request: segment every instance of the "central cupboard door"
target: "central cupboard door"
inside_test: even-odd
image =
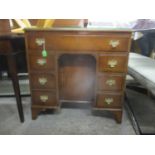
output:
[[[59,83],[60,99],[63,100],[90,101],[91,101],[94,99],[95,93],[95,85],[96,65],[96,61],[94,57],[90,55],[86,54],[82,55],[78,54],[65,54],[60,57],[59,58]]]

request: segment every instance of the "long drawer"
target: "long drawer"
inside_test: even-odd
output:
[[[128,59],[127,55],[123,55],[111,54],[112,55],[108,54],[109,55],[104,54],[100,54],[99,57],[99,71],[102,72],[126,72],[127,70],[127,65]]]
[[[124,34],[120,35],[113,33],[115,34],[92,34],[88,35],[82,34],[71,34],[63,32],[64,33],[58,33],[54,32],[49,35],[48,32],[44,33],[40,32],[34,34],[32,33],[28,35],[27,36],[29,42],[28,47],[30,49],[41,49],[43,48],[43,44],[45,43],[46,49],[55,50],[80,51],[112,51],[127,52],[129,47],[129,41],[130,39],[128,34]]]
[[[56,78],[54,74],[44,73],[45,74],[41,73],[34,73],[36,74],[32,73],[34,74],[30,74],[31,80],[32,81],[31,84],[32,89],[56,89]]]
[[[119,74],[114,74],[108,73],[110,74],[106,73],[108,74],[104,73],[106,74],[102,74],[98,76],[98,80],[96,81],[98,81],[97,88],[99,91],[122,91],[124,87],[125,79],[125,75]]]
[[[96,105],[97,108],[121,108],[122,106],[122,96],[121,94],[111,93],[99,93],[101,94],[97,94],[97,98]]]
[[[58,104],[57,100],[56,93],[55,91],[32,91],[32,102],[33,100],[32,104],[35,105],[50,106],[57,106]]]

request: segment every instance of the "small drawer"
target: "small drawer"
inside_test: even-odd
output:
[[[53,32],[51,31],[49,35],[49,32],[39,32],[38,30],[37,34],[30,33],[32,34],[27,35],[28,44],[28,48],[31,49],[42,49],[44,44],[46,45],[46,49],[59,50],[63,50],[74,51],[72,50],[81,51],[91,51],[112,51],[127,52],[129,47],[130,34],[123,34],[119,35],[116,33],[110,34],[112,33],[106,33],[100,32],[102,33],[88,32],[91,34],[84,34],[87,32],[80,32],[80,33],[72,31],[68,32],[63,31]]]
[[[102,72],[126,72],[127,70],[128,57],[125,55],[100,55],[99,58],[99,71]]]
[[[31,104],[35,105],[50,106],[57,106],[58,104],[56,94],[56,92],[52,91],[32,91],[32,101],[33,103]]]
[[[98,94],[97,97],[96,107],[99,108],[121,108],[122,106],[122,95],[118,94],[120,95],[116,94],[112,94],[105,93],[101,94]]]
[[[30,70],[38,70],[36,71],[40,70],[45,71],[45,70],[49,72],[50,70],[52,70],[50,71],[55,70],[55,56],[53,55],[51,55],[45,58],[39,55],[29,55],[29,64]]]
[[[44,73],[46,74],[38,73],[34,73],[36,74],[31,74],[30,77],[32,82],[31,83],[32,89],[56,89],[56,80],[55,75],[51,74],[48,74]]]
[[[124,86],[125,81],[125,77],[124,75],[120,75],[106,74],[101,74],[103,75],[99,75],[98,78],[98,90],[101,91],[122,91]]]

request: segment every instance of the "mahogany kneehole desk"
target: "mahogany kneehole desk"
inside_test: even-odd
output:
[[[27,57],[29,74],[32,102],[32,119],[36,119],[38,115],[42,110],[49,109],[59,109],[62,102],[81,102],[90,102],[93,110],[105,110],[113,113],[117,122],[121,124],[124,98],[125,80],[127,69],[128,58],[131,40],[131,36],[132,32],[129,30],[108,30],[80,28],[52,28],[50,29],[26,29],[25,34],[27,50]]]

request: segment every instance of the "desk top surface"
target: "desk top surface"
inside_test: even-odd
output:
[[[84,31],[88,32],[89,31],[93,31],[91,32],[96,31],[96,32],[98,31],[109,32],[107,31],[116,32],[132,32],[132,29],[124,28],[104,28],[100,27],[94,28],[85,28],[81,27],[83,28],[79,27],[59,27],[55,28],[26,28],[25,31]]]

